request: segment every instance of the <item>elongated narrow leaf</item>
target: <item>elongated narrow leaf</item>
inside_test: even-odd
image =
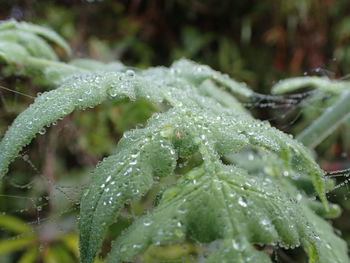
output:
[[[195,83],[199,84],[207,79],[212,79],[222,85],[236,95],[244,98],[248,98],[253,95],[253,91],[248,88],[245,83],[240,83],[233,80],[228,77],[228,75],[224,75],[214,70],[207,66],[201,65],[185,59],[181,59],[181,60],[174,62],[171,67],[173,70],[174,74],[184,77],[190,80]]]
[[[200,85],[199,89],[201,94],[214,98],[221,104],[224,106],[229,108],[236,112],[244,113],[248,113],[247,112],[239,101],[234,97],[230,94],[224,90],[222,90],[218,87],[216,86],[214,82],[209,79],[210,80],[206,80]]]
[[[0,42],[7,42],[16,43],[25,47],[29,54],[35,57],[45,58],[51,60],[57,60],[57,57],[55,53],[48,43],[41,38],[34,34],[29,33],[25,32],[21,32],[20,30],[8,30],[4,31],[0,31]]]
[[[17,155],[22,148],[29,143],[42,128],[77,109],[84,109],[88,107],[92,107],[98,105],[110,96],[114,98],[121,97],[128,97],[134,100],[136,98],[135,89],[135,85],[139,84],[136,78],[129,77],[128,75],[121,73],[107,73],[105,74],[95,74],[85,75],[78,77],[74,77],[68,81],[58,89],[44,93],[40,96],[36,98],[35,103],[31,105],[17,118],[9,129],[0,143],[0,176],[2,177],[6,172],[10,163]]]
[[[25,61],[25,60],[29,55],[28,51],[22,46],[16,43],[14,43],[6,41],[2,41],[1,43],[0,41],[0,58],[8,63],[16,63]]]
[[[15,217],[8,215],[0,215],[0,227],[9,231],[19,234],[29,232],[34,230],[23,221]]]
[[[312,120],[308,119],[313,122],[297,136],[298,140],[308,147],[313,148],[319,144],[343,123],[349,118],[350,110],[348,106],[350,83],[349,81],[345,81],[329,80],[328,78],[312,77],[301,77],[297,78],[292,78],[281,81],[272,87],[272,93],[281,94],[288,92],[295,91],[301,88],[308,87],[312,87],[318,90],[319,94],[312,94],[308,101],[311,103],[313,99],[320,99],[321,95],[333,94],[331,102],[323,102],[320,111],[323,107],[323,113],[314,121],[315,116],[312,114]]]
[[[55,43],[64,49],[67,54],[70,55],[71,51],[68,45],[64,39],[55,32],[47,28],[29,23],[23,22],[18,22],[14,20],[8,20],[10,21],[5,21],[1,23],[0,24],[0,31],[4,31],[14,29],[18,29],[18,30],[30,33],[39,35]]]
[[[326,109],[322,115],[320,116],[308,127],[300,134],[297,137],[297,139],[307,146],[313,148],[318,145],[321,141],[331,134],[334,130],[338,128],[340,124],[346,121],[350,116],[350,106],[349,102],[350,98],[350,90],[342,93],[342,95],[335,104]]]
[[[281,94],[291,92],[307,87],[312,87],[317,88],[323,91],[330,92],[338,92],[343,89],[350,86],[349,81],[333,81],[327,78],[323,77],[295,77],[297,78],[292,78],[279,81],[273,86],[272,91],[275,94]]]

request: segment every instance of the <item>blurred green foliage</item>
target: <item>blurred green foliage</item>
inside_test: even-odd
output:
[[[287,77],[303,75],[325,75],[331,78],[347,77],[350,66],[350,5],[348,0],[266,0],[228,1],[206,0],[199,1],[169,0],[128,0],[115,1],[109,0],[54,0],[50,1],[28,0],[0,0],[0,19],[15,18],[49,26],[69,41],[76,57],[88,57],[103,61],[120,60],[131,66],[144,68],[155,65],[169,65],[173,60],[184,57],[206,64],[238,80],[247,82],[252,88],[261,93],[268,93],[274,81]],[[154,110],[147,102],[124,103],[111,101],[90,112],[77,112],[65,118],[54,127],[47,127],[47,134],[30,145],[13,166],[13,173],[0,190],[0,217],[0,263],[18,262],[22,263],[39,262],[51,263],[78,262],[77,238],[74,227],[80,196],[87,182],[87,169],[95,166],[98,160],[111,153],[116,142],[125,130],[142,126]],[[323,167],[330,169],[345,168],[349,160],[343,143],[348,144],[349,130],[347,126],[342,133],[329,138],[317,150]],[[33,102],[32,98],[0,88],[0,134],[2,135],[15,117]],[[161,251],[151,247],[145,255],[144,262],[191,262],[191,255],[198,253],[199,247],[184,247],[173,246]],[[16,78],[6,75],[6,68],[1,67],[0,85],[34,97],[41,89],[32,80],[22,76]],[[336,220],[335,225],[342,231],[345,238],[350,242],[350,229],[347,223],[350,207],[347,188],[343,187],[329,197],[345,209],[343,216]],[[140,214],[154,197],[150,196],[126,206],[119,224],[114,227],[111,239],[131,222],[136,214]],[[273,119],[276,125],[289,131],[297,130],[305,126],[295,115],[290,117]],[[267,108],[257,108],[257,114],[267,119],[281,115],[281,111]],[[278,262],[304,262],[292,260],[299,257],[284,251],[278,251]],[[308,112],[312,119],[317,113],[317,109]],[[118,118],[122,114],[128,118]]]
[[[218,70],[226,72],[237,79],[246,81],[254,87],[267,91],[273,81],[288,76],[301,74],[305,72],[311,73],[319,67],[333,71],[339,76],[346,74],[349,63],[349,36],[350,21],[347,15],[350,8],[347,0],[297,0],[293,1],[275,0],[259,1],[255,0],[243,1],[217,1],[213,0],[193,1],[172,0],[164,1],[159,0],[143,1],[136,0],[128,1],[42,1],[2,1],[1,18],[5,19],[10,16],[50,26],[69,41],[78,56],[90,57],[106,61],[119,60],[134,66],[169,65],[171,61],[183,56],[212,66]]]

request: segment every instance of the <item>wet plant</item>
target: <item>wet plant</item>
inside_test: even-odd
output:
[[[281,81],[274,86],[272,90],[275,94],[282,94],[297,91],[301,89],[311,87],[315,89],[315,92],[308,99],[307,103],[311,101],[316,101],[325,96],[328,95],[329,98],[325,101],[321,101],[321,103],[314,104],[315,109],[308,113],[309,117],[305,119],[309,122],[313,122],[311,125],[298,135],[298,140],[308,147],[313,148],[319,144],[328,136],[337,129],[340,125],[345,123],[348,127],[350,112],[349,102],[350,96],[350,85],[349,81],[339,80],[332,80],[326,77],[300,77],[296,78],[292,78]]]
[[[0,57],[8,66],[8,74],[16,74],[20,68],[22,74],[33,76],[44,75],[53,89],[38,96],[33,103],[16,118],[3,137],[0,146],[0,177],[8,173],[10,164],[27,144],[48,125],[75,111],[94,107],[109,99],[124,101],[147,100],[159,110],[148,121],[145,127],[125,132],[116,146],[115,153],[101,161],[90,175],[91,183],[82,196],[80,208],[79,228],[81,263],[92,263],[99,252],[108,229],[116,220],[121,209],[133,200],[142,198],[157,185],[162,185],[153,206],[146,211],[115,239],[106,262],[129,262],[153,248],[160,248],[175,244],[192,244],[199,247],[194,261],[205,262],[272,262],[267,247],[290,249],[302,246],[311,262],[349,262],[346,243],[334,233],[333,226],[323,218],[336,218],[340,212],[339,206],[328,203],[325,192],[333,187],[332,181],[326,178],[324,172],[317,164],[308,150],[299,142],[265,122],[254,119],[240,102],[250,102],[271,97],[256,94],[243,83],[239,83],[207,66],[183,59],[176,61],[169,67],[156,67],[143,70],[131,69],[119,63],[104,64],[91,60],[77,60],[67,63],[59,61],[48,41],[53,42],[69,53],[67,46],[61,38],[49,30],[31,24],[8,21],[0,24]],[[163,180],[171,178],[172,184],[163,184]],[[316,192],[319,200],[314,197]]]

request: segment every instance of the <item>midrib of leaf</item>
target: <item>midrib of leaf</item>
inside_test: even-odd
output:
[[[204,173],[203,177],[207,174],[212,178],[211,183],[213,185],[213,189],[219,194],[214,197],[216,198],[220,198],[221,203],[225,205],[226,207],[225,211],[227,215],[226,219],[228,218],[229,220],[228,225],[230,226],[230,230],[225,233],[228,237],[232,237],[234,233],[239,233],[238,228],[237,230],[238,222],[233,218],[235,217],[231,214],[226,201],[228,197],[225,193],[223,189],[223,185],[221,183],[221,178],[218,177],[217,164],[219,163],[215,154],[215,153],[211,147],[209,148],[202,144],[199,148],[199,152],[203,155],[203,160],[205,160],[203,170],[204,168]],[[201,131],[197,130],[196,129],[197,136],[199,136]],[[220,192],[215,185],[219,185],[220,183],[220,190],[221,188]],[[226,195],[226,200],[225,198]]]

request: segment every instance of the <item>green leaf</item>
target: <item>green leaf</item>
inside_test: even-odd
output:
[[[214,253],[210,254],[205,262],[208,263],[224,262],[227,263],[241,263],[252,262],[267,263],[271,262],[270,258],[263,252],[258,251],[250,244],[245,240],[225,239],[217,243],[219,244],[214,244],[214,249],[216,245],[217,247]],[[211,246],[209,250],[212,250]]]
[[[202,95],[214,98],[222,105],[225,107],[229,108],[236,112],[245,113],[247,113],[247,111],[237,99],[229,93],[224,90],[223,90],[216,86],[214,82],[210,80],[206,80],[200,85],[199,90]]]
[[[112,251],[111,260],[129,260],[134,256],[148,248],[152,244],[165,244],[181,242],[188,236],[202,242],[208,242],[220,239],[233,239],[238,235],[247,235],[247,241],[250,235],[255,235],[252,243],[267,244],[278,242],[286,246],[299,246],[302,240],[300,236],[307,230],[296,230],[300,208],[296,206],[285,196],[280,196],[280,189],[258,177],[252,177],[243,170],[238,168],[213,165],[212,161],[218,162],[216,154],[212,155],[212,147],[221,155],[237,151],[246,145],[255,145],[274,152],[283,151],[283,147],[289,141],[294,144],[295,150],[293,158],[297,158],[299,163],[309,163],[302,170],[312,169],[315,173],[319,168],[310,166],[311,160],[306,151],[287,136],[277,131],[272,132],[272,128],[249,118],[239,122],[229,115],[221,115],[219,120],[214,113],[206,112],[205,119],[193,109],[187,112],[174,109],[152,118],[145,129],[134,131],[130,136],[127,132],[126,136],[133,143],[129,143],[124,139],[120,141],[117,151],[120,156],[130,160],[129,155],[124,150],[134,151],[142,148],[138,142],[148,138],[147,134],[159,134],[162,138],[171,139],[175,149],[179,156],[188,156],[198,151],[202,154],[205,167],[210,170],[204,173],[204,169],[197,169],[178,182],[179,186],[169,188],[163,195],[163,202],[138,223],[132,225],[128,231],[129,235],[117,242]],[[94,173],[94,180],[88,193],[92,195],[87,198],[83,197],[83,203],[87,201],[89,205],[82,206],[81,215],[89,219],[95,216],[106,222],[105,213],[110,219],[107,225],[111,224],[120,207],[126,200],[121,196],[115,204],[110,204],[98,211],[94,210],[89,214],[86,207],[95,207],[90,201],[101,197],[97,188],[106,186],[104,180],[109,181],[107,175],[98,167]],[[85,244],[86,236],[81,236],[82,263],[91,262],[101,242],[106,228],[102,231],[92,231],[99,237],[99,241],[89,246]],[[149,148],[156,152],[157,165],[167,164],[164,154],[153,145]],[[248,201],[252,203],[249,209],[259,214],[251,214],[250,224],[244,209],[248,205]],[[224,211],[228,203],[236,203],[232,206],[232,210],[243,209],[240,214]],[[273,225],[263,231],[260,220],[262,218],[269,222],[274,221]],[[112,157],[115,168],[109,167],[103,170],[116,174],[114,169],[118,169],[118,161]],[[219,197],[223,194],[215,190],[228,187],[229,196]],[[132,176],[128,178],[122,177],[119,182],[124,184],[124,179],[134,183],[138,181]],[[101,226],[102,222],[97,223],[81,222],[81,225]],[[184,222],[189,224],[188,231],[195,231],[191,235],[184,228]],[[124,193],[125,198],[129,197],[131,189],[126,189]],[[229,231],[219,226],[233,225]],[[307,225],[304,221],[300,221],[300,228]],[[119,186],[113,186],[119,194],[121,190]],[[251,128],[248,133],[243,132],[245,127]],[[149,177],[154,173],[144,169]],[[165,128],[157,132],[159,125]],[[228,236],[223,235],[228,231],[232,234]],[[147,227],[150,221],[154,227]],[[266,258],[258,253],[257,257]],[[248,222],[244,228],[242,222]],[[86,259],[86,253],[92,256]],[[230,223],[231,218],[238,218]],[[291,225],[290,230],[284,225]],[[288,205],[292,206],[289,213]],[[108,200],[103,199],[106,205]],[[113,205],[118,205],[117,210]],[[225,126],[220,125],[225,122]]]
[[[297,139],[307,146],[313,148],[315,147],[322,141],[338,128],[340,124],[344,123],[350,116],[350,106],[349,102],[350,98],[350,91],[345,91],[341,96],[333,105],[329,107],[308,127],[301,133],[297,137]]]
[[[36,237],[34,231],[31,227],[21,220],[15,217],[8,215],[0,215],[0,229],[9,231],[19,235],[5,239],[0,240],[0,259],[1,255],[5,255],[18,250],[21,250],[26,247],[32,245],[36,243]]]
[[[35,263],[37,256],[39,252],[38,248],[34,247],[34,248],[27,250],[21,257],[18,262],[19,263]]]
[[[0,57],[8,63],[22,63],[26,59],[29,54],[25,48],[18,44],[6,41],[1,41],[0,44]]]
[[[261,178],[247,174],[244,170],[235,167],[218,164],[215,168],[217,174],[213,174],[202,167],[194,170],[178,181],[176,185],[166,191],[160,203],[153,211],[137,220],[115,243],[109,256],[109,262],[118,262],[129,261],[152,244],[159,245],[182,242],[187,238],[209,245],[206,250],[213,251],[213,246],[217,247],[212,254],[208,256],[207,262],[270,262],[269,258],[262,252],[257,252],[252,245],[275,244],[288,248],[303,246],[307,252],[310,244],[315,245],[319,262],[347,262],[346,249],[345,243],[333,234],[332,230],[326,222],[320,219],[301,203],[297,202],[278,181],[273,181],[269,178]]]
[[[256,247],[273,244],[277,247],[293,248],[301,245],[309,256],[310,262],[331,262],[342,263],[349,262],[344,241],[337,237],[329,224],[318,216],[333,217],[339,214],[339,208],[328,204],[325,194],[326,180],[322,171],[306,148],[289,136],[265,123],[251,117],[238,101],[249,101],[269,97],[254,93],[243,83],[239,83],[208,67],[184,59],[174,62],[170,68],[158,67],[133,71],[120,64],[102,64],[89,60],[74,61],[69,64],[32,56],[26,57],[27,53],[40,55],[18,37],[13,40],[15,59],[24,59],[23,67],[36,69],[48,75],[54,75],[50,83],[62,83],[57,89],[47,92],[36,98],[34,103],[15,119],[0,143],[0,178],[6,173],[9,165],[19,153],[44,127],[74,111],[96,106],[109,98],[121,101],[143,99],[155,105],[161,113],[152,115],[145,128],[126,132],[119,142],[114,154],[104,159],[91,174],[91,184],[81,200],[81,217],[79,222],[81,263],[91,263],[101,248],[105,234],[109,226],[114,223],[120,210],[125,204],[146,194],[161,177],[175,175],[188,160],[195,159],[201,164],[196,168],[186,167],[186,173],[177,175],[178,180],[172,186],[164,185],[159,202],[118,237],[110,252],[109,261],[114,262],[130,260],[150,247],[200,241],[204,248],[204,254],[200,256],[208,262],[232,262],[233,257],[238,262],[270,262],[270,258]],[[0,33],[10,30],[21,30],[61,43],[51,32],[36,26],[11,21],[0,25]],[[5,46],[9,46],[9,39],[0,43],[0,55],[11,62]],[[309,199],[303,192],[306,189],[317,193],[322,203]],[[57,257],[56,253],[50,252],[50,260],[71,260]],[[244,152],[252,154],[253,158],[241,158]],[[255,156],[264,156],[260,161],[254,161]],[[294,88],[280,88],[285,91]],[[300,184],[301,179],[307,183]],[[295,187],[299,184],[301,189]]]
[[[24,69],[23,73],[28,75],[34,73],[33,69],[36,69],[43,73],[50,67],[59,70],[65,70],[65,72],[69,71],[71,73],[79,72],[79,68],[62,63],[57,61],[57,55],[51,47],[47,40],[51,41],[62,47],[69,55],[71,51],[67,43],[58,35],[55,32],[43,27],[38,26],[23,22],[16,22],[14,19],[0,23],[0,59],[1,59],[10,64],[15,64],[15,70],[21,65],[21,69]],[[81,68],[80,72],[86,71]],[[18,73],[14,70],[13,74]]]
[[[73,110],[96,106],[109,97],[129,97],[134,100],[136,95],[134,89],[138,82],[136,78],[133,78],[124,73],[107,73],[103,74],[96,74],[84,75],[72,78],[59,88],[50,92],[46,92],[36,98],[35,103],[30,106],[15,120],[13,124],[6,133],[3,139],[0,143],[0,178],[7,172],[9,163],[14,159],[22,148],[29,143],[36,134],[47,125],[72,112]]]
[[[127,68],[120,62],[116,62],[108,63],[106,64],[95,60],[89,59],[75,59],[71,61],[68,63],[77,67],[93,71],[109,71],[113,72],[125,70]]]
[[[4,31],[0,31],[0,42],[7,42],[16,43],[26,48],[26,49],[31,56],[43,58],[50,60],[57,60],[57,56],[51,47],[41,38],[36,35],[18,30],[8,30]],[[10,53],[7,51],[6,49],[6,53]]]
[[[282,94],[299,90],[300,89],[308,87],[314,87],[326,92],[330,92],[333,93],[338,92],[345,88],[349,87],[349,81],[333,81],[328,78],[324,77],[297,77],[295,78],[291,78],[279,81],[272,88],[272,94]]]
[[[194,83],[200,83],[207,79],[211,79],[226,88],[235,95],[244,98],[248,98],[253,95],[253,91],[248,88],[245,83],[240,83],[233,80],[226,75],[220,73],[214,70],[207,66],[198,64],[189,60],[181,59],[173,63],[172,68],[174,73],[179,75],[189,80]]]
[[[68,263],[73,263],[77,261],[73,258],[73,257],[63,246],[59,245],[55,245],[47,248],[47,249],[43,255],[43,262],[52,263],[59,263],[63,262]]]
[[[38,35],[49,40],[53,42],[65,50],[65,51],[69,56],[71,53],[71,51],[68,45],[64,39],[55,32],[47,28],[29,23],[23,22],[18,22],[14,20],[10,20],[0,23],[0,32],[15,29],[17,29],[19,33],[21,31],[25,33],[29,33],[33,34]]]
[[[36,240],[34,235],[32,234],[25,234],[11,239],[1,240],[0,243],[0,256],[3,255],[10,253],[15,251],[22,250],[27,247],[32,245],[35,244]]]
[[[107,228],[114,222],[115,216],[126,201],[134,199],[147,192],[153,184],[152,176],[163,176],[170,175],[175,167],[175,151],[160,135],[150,133],[150,130],[143,130],[126,135],[120,142],[117,149],[117,154],[104,159],[102,163],[98,166],[92,175],[93,181],[90,188],[84,193],[81,205],[81,215],[79,223],[80,229],[80,236],[81,262],[92,262],[102,242]],[[159,164],[159,155],[163,158]]]
[[[182,79],[178,76],[173,74],[174,70],[172,68],[168,70],[161,68],[146,70],[135,76],[129,73],[105,72],[78,75],[67,79],[58,89],[44,93],[40,96],[36,98],[35,103],[31,105],[20,115],[16,119],[11,126],[0,143],[0,178],[7,172],[9,164],[17,155],[22,148],[29,143],[42,128],[77,109],[84,109],[88,107],[93,107],[101,103],[109,97],[116,99],[125,97],[134,100],[137,98],[143,98],[150,101],[155,104],[158,104],[165,100],[174,107],[186,106],[191,107],[196,106],[200,108],[209,108],[218,112],[231,112],[221,108],[212,100],[203,100],[203,96],[199,95],[194,83],[188,82],[193,80]],[[165,76],[169,77],[164,79]]]
[[[0,215],[0,227],[9,231],[19,234],[28,232],[33,231],[33,229],[23,221],[13,216],[7,215]]]
[[[272,88],[272,92],[276,94],[281,94],[293,91],[306,87],[312,87],[317,89],[322,94],[330,94],[334,97],[339,96],[337,100],[333,101],[331,105],[323,105],[325,111],[315,120],[308,120],[313,122],[297,136],[298,140],[308,147],[313,148],[319,144],[349,118],[350,110],[348,103],[350,97],[349,93],[350,83],[349,81],[334,81],[327,78],[315,77],[300,77],[298,78],[293,78],[284,80],[279,82]],[[310,102],[312,98],[318,98],[321,94],[313,94],[309,100]]]

